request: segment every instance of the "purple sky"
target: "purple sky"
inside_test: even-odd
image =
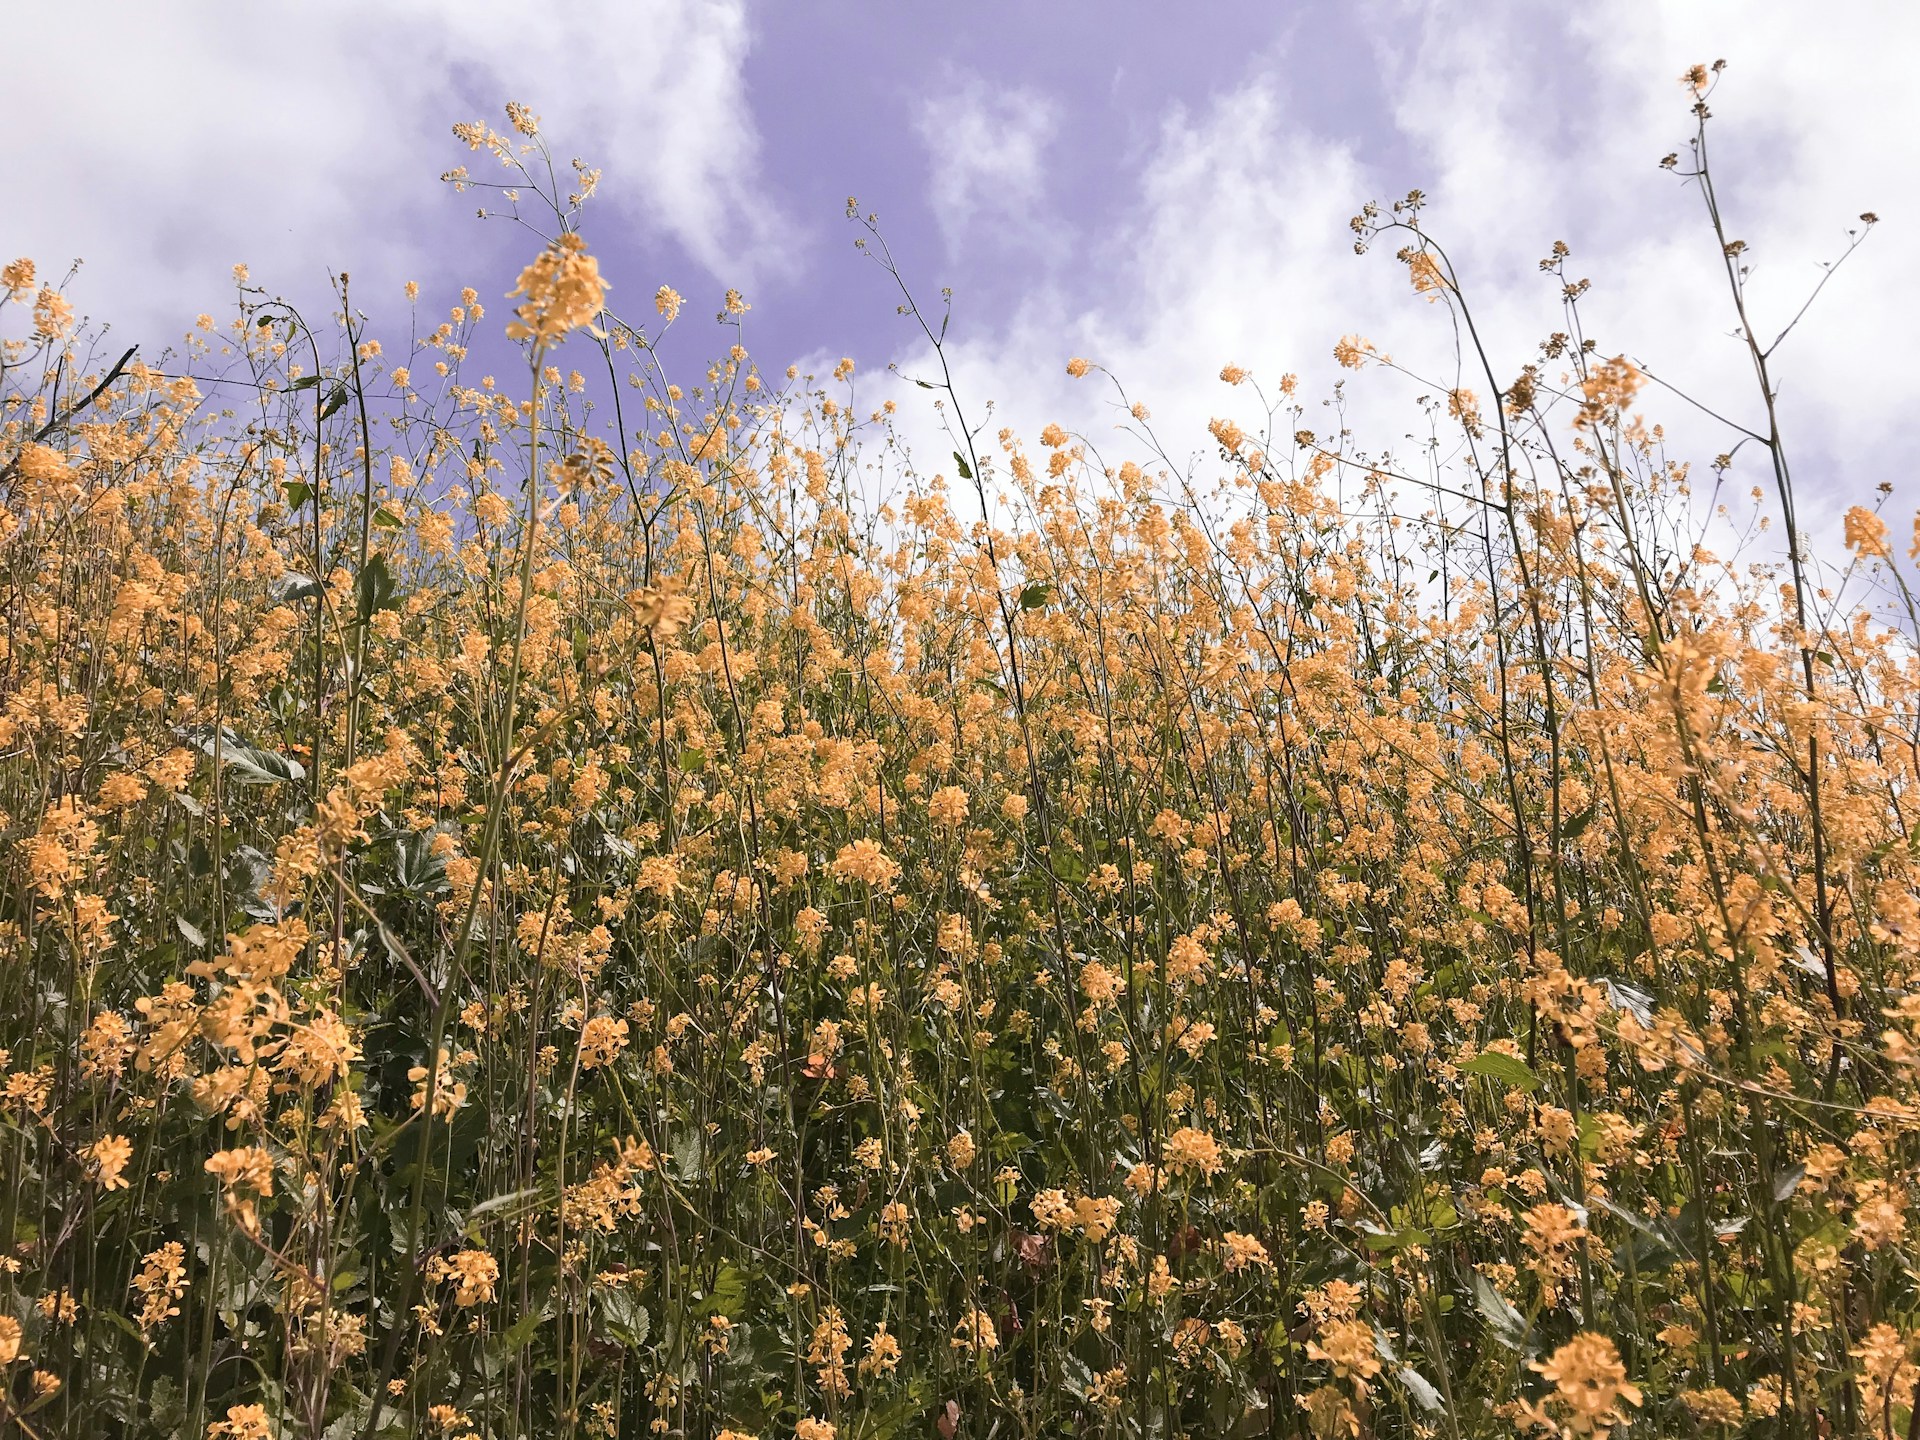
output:
[[[924,358],[884,276],[854,253],[845,197],[875,211],[923,302],[955,289],[954,360],[965,386],[1030,435],[1051,419],[1094,432],[1113,423],[1100,386],[1061,373],[1074,353],[1111,365],[1177,448],[1206,449],[1205,420],[1239,402],[1214,377],[1230,360],[1269,380],[1295,370],[1313,398],[1333,384],[1332,342],[1358,331],[1440,383],[1452,383],[1450,337],[1386,255],[1354,258],[1344,223],[1362,201],[1424,188],[1509,373],[1562,321],[1534,262],[1563,237],[1595,284],[1587,319],[1607,351],[1626,350],[1720,408],[1752,408],[1696,199],[1653,163],[1689,132],[1679,71],[1723,54],[1730,60],[1717,141],[1736,229],[1751,244],[1762,323],[1782,324],[1865,208],[1888,220],[1793,340],[1784,393],[1804,470],[1833,513],[1887,479],[1911,507],[1919,432],[1902,359],[1919,314],[1920,231],[1898,209],[1920,162],[1920,106],[1903,67],[1920,48],[1920,8],[1905,0],[1849,0],[1811,19],[1797,0],[1599,0],[1575,10],[1484,0],[1467,26],[1448,0],[1325,0],[1168,6],[1136,0],[977,3],[945,10],[833,0],[581,0],[540,11],[513,0],[339,0],[324,7],[263,7],[245,0],[77,1],[16,16],[0,73],[19,136],[1,171],[0,253],[34,255],[48,274],[87,257],[74,301],[152,353],[231,297],[228,266],[245,259],[257,282],[317,309],[329,268],[352,270],[356,300],[391,341],[405,333],[400,283],[417,278],[429,327],[468,283],[488,301],[490,342],[532,238],[504,223],[482,223],[436,176],[469,156],[448,127],[528,102],[562,160],[579,153],[606,173],[583,227],[631,318],[664,281],[690,300],[668,356],[691,367],[716,348],[704,319],[734,283],[753,301],[747,339],[762,367],[851,354],[868,377]],[[1417,387],[1370,375],[1351,381],[1352,414],[1385,446],[1410,423]],[[1657,417],[1701,460],[1727,440],[1676,400]],[[92,82],[83,104],[47,56],[82,37]]]
[[[925,300],[943,284],[954,287],[962,327],[990,326],[1017,309],[1039,275],[1081,303],[1096,303],[1111,270],[1079,261],[1099,256],[1132,198],[1129,177],[1139,172],[1169,110],[1200,107],[1253,72],[1269,67],[1294,76],[1305,106],[1360,143],[1382,96],[1365,41],[1346,6],[1196,5],[1174,26],[1164,4],[1122,0],[1093,17],[1085,7],[1000,2],[967,7],[953,24],[929,25],[925,8],[837,2],[818,6],[770,5],[762,10],[746,69],[775,195],[795,223],[790,233],[805,270],[766,286],[757,331],[777,352],[841,348],[883,354],[899,347],[901,326],[881,277],[856,257],[841,211],[848,194],[879,213],[894,251]],[[1052,143],[1067,161],[1050,169],[1037,216],[1052,244],[988,239],[955,252],[945,245],[928,185],[932,146],[915,121],[926,102],[961,89],[967,75],[987,76],[994,90],[1034,90],[1058,106]],[[1398,146],[1388,131],[1376,156]]]
[[[1133,187],[1170,114],[1196,111],[1256,74],[1278,73],[1322,136],[1365,152],[1370,164],[1415,184],[1417,168],[1398,130],[1378,123],[1384,80],[1355,11],[1348,6],[1204,5],[1171,27],[1163,5],[1123,0],[1092,9],[993,0],[968,7],[964,22],[936,23],[921,8],[829,1],[816,5],[765,4],[753,7],[742,72],[758,140],[761,191],[774,217],[774,255],[735,273],[716,273],[672,232],[618,215],[609,203],[647,189],[646,156],[587,154],[607,169],[601,201],[589,206],[582,227],[620,290],[616,308],[642,319],[656,275],[699,299],[688,314],[704,313],[709,290],[751,280],[748,335],[763,366],[814,353],[883,361],[913,340],[912,323],[896,314],[892,283],[853,249],[858,230],[843,215],[849,195],[880,217],[889,244],[923,304],[934,305],[942,285],[955,289],[956,336],[998,331],[1013,319],[1037,285],[1076,306],[1096,307],[1110,279]],[[1024,222],[951,244],[942,229],[957,207],[930,189],[939,147],[964,141],[922,113],[942,95],[1035,93],[1047,103],[1049,147],[1060,158],[1024,217],[1046,237],[1037,241]],[[476,224],[473,202],[446,194],[419,212],[432,252],[457,260],[439,280],[442,295],[471,277],[475,262],[495,276],[511,276],[523,256],[524,232]],[[499,82],[491,70],[460,66],[455,89],[466,110],[501,128]],[[546,116],[552,79],[528,74],[511,94]],[[546,124],[557,158],[568,157],[571,138]],[[434,158],[473,159],[450,141]]]

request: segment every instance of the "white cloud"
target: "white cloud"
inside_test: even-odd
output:
[[[97,0],[23,11],[0,52],[0,88],[13,115],[30,117],[33,141],[10,148],[0,249],[58,271],[74,255],[89,262],[74,299],[156,350],[223,293],[227,267],[244,259],[268,288],[319,295],[327,268],[352,270],[362,296],[411,276],[470,279],[462,251],[519,242],[496,226],[481,236],[466,198],[457,202],[437,182],[439,171],[471,158],[448,131],[454,120],[485,118],[503,126],[497,103],[519,98],[542,115],[564,161],[576,153],[608,169],[598,217],[669,237],[730,283],[774,262],[773,216],[755,184],[756,144],[741,71],[749,40],[744,0],[597,0],[537,10],[502,0],[427,0],[407,5],[345,0],[323,6],[258,6],[230,0],[131,6]],[[461,95],[489,97],[483,118]]]
[[[928,151],[930,167],[929,201],[951,255],[985,231],[1003,243],[1011,238],[1032,242],[1041,234],[1034,213],[1044,191],[1046,153],[1057,132],[1059,116],[1056,104],[1030,88],[991,86],[977,74],[955,73],[921,104],[915,127]]]
[[[1050,419],[1107,437],[1117,417],[1095,380],[1068,381],[1062,363],[1077,352],[1111,367],[1150,408],[1176,459],[1211,448],[1203,427],[1211,414],[1245,415],[1250,397],[1214,379],[1225,361],[1246,365],[1267,382],[1295,370],[1315,401],[1339,378],[1329,353],[1340,334],[1359,331],[1436,381],[1486,388],[1478,374],[1458,370],[1444,313],[1414,299],[1391,249],[1355,258],[1345,221],[1369,195],[1387,201],[1416,183],[1430,196],[1430,225],[1457,261],[1503,382],[1563,323],[1555,287],[1536,265],[1556,238],[1573,245],[1572,273],[1595,281],[1581,311],[1603,353],[1632,353],[1715,408],[1751,420],[1759,407],[1698,196],[1655,162],[1692,132],[1679,74],[1694,60],[1730,59],[1713,130],[1722,194],[1756,265],[1752,291],[1759,329],[1769,336],[1784,323],[1867,208],[1888,216],[1781,352],[1784,418],[1808,516],[1823,531],[1885,479],[1909,507],[1920,501],[1913,465],[1920,427],[1903,352],[1920,314],[1910,277],[1920,266],[1920,224],[1897,214],[1900,178],[1920,171],[1920,106],[1898,72],[1920,45],[1920,11],[1904,5],[1834,7],[1815,22],[1789,3],[1616,2],[1569,17],[1518,2],[1484,7],[1470,28],[1441,0],[1393,0],[1364,12],[1392,101],[1390,115],[1353,128],[1368,141],[1328,137],[1325,117],[1303,112],[1289,88],[1287,56],[1200,109],[1169,113],[1106,249],[1070,261],[1099,276],[1098,290],[1037,291],[999,333],[962,335],[951,351],[963,390],[1030,437]],[[1377,373],[1349,379],[1349,418],[1361,442],[1377,448],[1399,440],[1417,418],[1411,389]],[[1704,463],[1733,440],[1678,399],[1647,391],[1649,416],[1666,424],[1676,456]],[[1764,479],[1762,456],[1749,450],[1734,473],[1742,488]],[[1325,433],[1332,419],[1319,411],[1304,422]],[[902,368],[925,371],[924,355],[907,354]]]

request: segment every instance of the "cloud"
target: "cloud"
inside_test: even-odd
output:
[[[964,332],[950,349],[963,392],[1029,437],[1055,419],[1106,444],[1122,418],[1096,380],[1068,381],[1063,361],[1082,353],[1109,367],[1149,407],[1174,459],[1212,450],[1204,425],[1216,413],[1248,421],[1251,394],[1216,381],[1223,363],[1243,364],[1269,384],[1293,370],[1314,402],[1302,423],[1324,434],[1348,424],[1361,444],[1411,453],[1419,387],[1378,372],[1346,377],[1330,360],[1335,339],[1359,331],[1439,385],[1487,386],[1441,310],[1418,302],[1388,244],[1357,258],[1345,222],[1367,197],[1389,200],[1418,184],[1431,202],[1426,218],[1459,267],[1500,381],[1509,382],[1547,334],[1567,327],[1556,283],[1537,265],[1556,239],[1572,245],[1571,275],[1595,282],[1580,308],[1602,354],[1629,352],[1711,409],[1755,424],[1761,407],[1699,194],[1656,164],[1666,150],[1684,150],[1693,125],[1678,78],[1688,64],[1725,54],[1732,63],[1715,103],[1714,159],[1734,233],[1748,242],[1755,329],[1769,338],[1788,320],[1869,208],[1891,216],[1843,270],[1781,352],[1782,412],[1806,516],[1822,531],[1884,479],[1909,506],[1920,502],[1912,461],[1920,436],[1903,354],[1920,312],[1909,278],[1920,264],[1920,225],[1895,216],[1897,178],[1920,170],[1920,105],[1900,80],[1901,57],[1920,49],[1920,10],[1859,5],[1815,26],[1790,4],[1618,3],[1562,13],[1514,2],[1487,6],[1468,28],[1439,0],[1390,0],[1362,11],[1390,103],[1385,114],[1333,116],[1307,107],[1290,77],[1303,58],[1271,55],[1202,106],[1169,108],[1104,245],[1068,259],[1084,276],[1049,275],[997,329]],[[1649,389],[1642,400],[1698,474],[1738,437],[1675,395]],[[1750,445],[1733,472],[1736,494],[1769,480],[1763,457]],[[909,349],[901,368],[925,374],[927,354]],[[1340,411],[1317,404],[1345,377]],[[944,457],[946,446],[929,433],[919,450]]]
[[[0,248],[57,271],[74,255],[89,261],[75,299],[128,334],[161,344],[223,293],[227,267],[244,259],[267,287],[319,295],[328,267],[351,270],[363,296],[412,276],[458,283],[483,268],[467,265],[472,251],[530,243],[504,226],[479,227],[437,180],[440,171],[469,158],[448,132],[451,122],[484,116],[500,125],[499,102],[525,100],[566,148],[608,168],[597,218],[673,244],[731,284],[774,265],[779,220],[759,192],[756,139],[741,72],[749,41],[744,0],[596,0],[537,11],[502,0],[431,0],[400,6],[369,0],[264,8],[231,0],[131,6],[96,1],[23,11],[0,52],[0,87],[14,113],[34,117],[35,141],[10,148]]]
[[[929,200],[951,256],[986,235],[1003,244],[1012,238],[1032,243],[1042,234],[1037,212],[1044,198],[1046,153],[1058,130],[1059,107],[1034,89],[991,85],[980,75],[955,71],[920,107],[915,127],[929,153]]]

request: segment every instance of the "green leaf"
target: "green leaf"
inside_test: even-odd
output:
[[[1019,602],[1022,609],[1031,611],[1045,607],[1052,596],[1054,588],[1051,584],[1035,582],[1027,585],[1020,592]]]
[[[276,752],[265,751],[249,745],[231,731],[216,734],[210,730],[196,737],[200,748],[226,770],[229,781],[241,784],[265,784],[305,778],[304,768],[297,761]]]
[[[1583,1159],[1592,1159],[1597,1153],[1601,1138],[1599,1125],[1591,1113],[1582,1113],[1578,1127],[1578,1151]]]
[[[344,384],[336,383],[323,405],[318,418],[322,421],[332,416],[345,406],[349,392]]]
[[[206,936],[201,930],[187,921],[183,917],[175,916],[175,925],[181,935],[190,944],[196,948],[205,948],[207,944]]]
[[[384,555],[372,554],[356,579],[357,614],[359,622],[365,624],[376,612],[393,607],[395,582]]]
[[[536,1309],[522,1317],[498,1336],[497,1342],[505,1353],[511,1354],[530,1342],[548,1317],[542,1309]]]
[[[1460,1067],[1462,1071],[1487,1078],[1508,1087],[1530,1093],[1540,1088],[1542,1082],[1536,1073],[1523,1061],[1503,1053],[1488,1051],[1481,1054],[1466,1062]]]
[[[711,1290],[705,1298],[706,1307],[709,1313],[718,1313],[732,1320],[743,1311],[747,1295],[747,1275],[730,1262],[723,1262]]]
[[[1517,1351],[1523,1348],[1528,1328],[1526,1320],[1497,1290],[1485,1276],[1475,1273],[1472,1282],[1473,1296],[1476,1307],[1487,1320],[1497,1340],[1506,1347]]]
[[[295,509],[301,508],[312,498],[314,491],[308,483],[297,481],[283,482],[282,489],[289,506]]]
[[[1772,1184],[1772,1195],[1775,1203],[1783,1203],[1790,1199],[1806,1176],[1807,1170],[1804,1164],[1790,1167],[1776,1174]]]
[[[1586,830],[1595,817],[1595,807],[1591,805],[1584,810],[1566,820],[1561,827],[1561,841],[1568,841],[1576,838]]]
[[[616,1286],[603,1291],[599,1297],[602,1314],[609,1332],[613,1337],[629,1347],[636,1348],[644,1345],[651,1331],[650,1315],[626,1286]]]
[[[1364,1242],[1367,1248],[1376,1253],[1386,1253],[1411,1247],[1428,1245],[1432,1238],[1424,1231],[1412,1226],[1400,1230],[1390,1231],[1374,1229],[1364,1235]]]
[[[959,451],[954,451],[953,455],[961,479],[970,481],[974,478],[973,473],[966,460]]]
[[[401,528],[404,522],[400,517],[390,510],[383,507],[374,512],[371,519],[373,525],[380,528],[393,529]]]
[[[480,1202],[467,1212],[466,1219],[469,1225],[487,1215],[518,1208],[524,1202],[540,1194],[538,1188],[525,1188],[494,1196]]]
[[[307,375],[294,380],[289,387],[290,391],[297,392],[317,387],[321,378],[317,375]]]
[[[1431,1414],[1444,1413],[1444,1401],[1438,1389],[1410,1366],[1403,1366],[1395,1372],[1396,1377],[1421,1409]]]

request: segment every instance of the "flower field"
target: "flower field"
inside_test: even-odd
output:
[[[0,282],[0,1405],[0,1432],[38,1437],[690,1436],[690,1440],[1053,1437],[1915,1436],[1920,1154],[1920,686],[1908,549],[1865,495],[1823,557],[1774,412],[1775,356],[1758,334],[1741,469],[1774,522],[1716,549],[1699,520],[1717,463],[1668,455],[1643,373],[1585,335],[1564,247],[1543,260],[1567,318],[1530,356],[1493,356],[1418,195],[1355,217],[1362,265],[1405,265],[1411,324],[1455,324],[1463,372],[1427,381],[1432,446],[1401,467],[1325,428],[1293,379],[1226,369],[1205,461],[1183,464],[1095,358],[1060,361],[1132,410],[1127,437],[996,431],[946,377],[943,318],[900,292],[935,361],[910,395],[948,426],[938,465],[904,450],[907,400],[876,402],[848,361],[827,377],[759,372],[739,340],[747,300],[727,294],[711,368],[675,378],[653,348],[684,302],[600,272],[581,216],[597,172],[554,170],[532,115],[510,106],[505,133],[462,125],[481,184],[508,183],[547,237],[504,302],[472,291],[406,341],[371,334],[342,276],[332,315],[305,316],[238,276],[237,306],[165,362],[106,349],[27,260]],[[1745,271],[1714,200],[1702,98],[1690,173],[1745,335]],[[496,380],[465,362],[504,323],[524,363]],[[1335,352],[1357,386],[1398,367],[1354,335]],[[899,278],[876,226],[849,211],[888,284]]]

